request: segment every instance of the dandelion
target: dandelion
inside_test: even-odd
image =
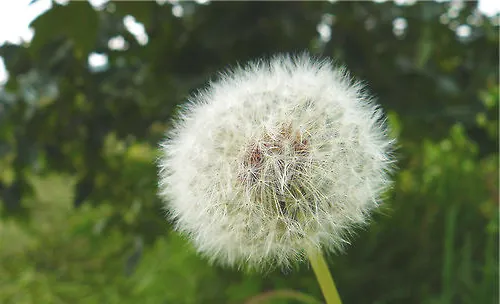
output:
[[[323,260],[315,254],[322,251],[339,252],[348,243],[352,228],[366,223],[372,210],[379,205],[380,196],[390,183],[389,176],[392,161],[391,154],[393,140],[388,137],[383,113],[373,102],[360,83],[351,80],[344,69],[336,69],[328,60],[318,61],[306,55],[295,57],[280,55],[268,60],[260,60],[226,73],[193,96],[181,112],[174,126],[161,146],[163,154],[159,161],[160,194],[177,229],[189,237],[199,252],[211,261],[224,265],[262,269],[286,268],[309,257],[314,267]]]

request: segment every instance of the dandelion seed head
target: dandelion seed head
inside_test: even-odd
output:
[[[343,249],[353,228],[366,223],[372,210],[379,205],[380,196],[390,183],[389,174],[393,160],[391,156],[393,141],[388,136],[382,111],[375,105],[360,83],[352,80],[344,69],[335,68],[329,61],[317,61],[306,55],[295,57],[281,55],[268,60],[256,61],[223,74],[205,89],[192,96],[161,146],[163,154],[159,161],[160,194],[176,228],[190,238],[200,253],[220,264],[258,268],[288,267],[304,259],[304,251],[311,247],[335,252]]]

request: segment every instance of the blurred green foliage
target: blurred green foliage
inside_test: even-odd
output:
[[[360,231],[345,254],[328,258],[344,303],[498,303],[498,80],[498,25],[476,11],[477,3],[455,1],[450,3],[419,2],[411,5],[363,2],[228,2],[198,3],[110,2],[97,9],[85,2],[56,5],[31,23],[36,33],[30,44],[0,46],[0,55],[4,58],[10,77],[0,96],[0,303],[242,303],[264,292],[283,289],[301,291],[322,299],[312,271],[305,265],[285,273],[247,274],[210,265],[198,257],[188,241],[171,230],[156,196],[156,149],[178,104],[220,70],[236,63],[278,52],[299,52],[306,49],[315,55],[333,57],[338,63],[347,65],[354,76],[365,81],[389,115],[392,131],[398,138],[399,171],[385,203],[368,228]],[[124,27],[124,16],[131,16],[144,25],[149,41],[139,40]],[[90,67],[87,60],[92,51],[108,55],[108,64],[100,69]],[[124,38],[126,49],[109,49],[108,41],[116,35]],[[464,23],[471,31],[469,35],[456,36],[455,29]],[[401,32],[394,31],[398,18],[404,18],[408,27]],[[324,32],[329,27],[332,36],[322,40],[317,31]],[[283,299],[272,303],[293,303]]]

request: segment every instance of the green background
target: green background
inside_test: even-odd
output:
[[[169,126],[176,107],[220,70],[238,63],[279,52],[300,52],[306,49],[314,55],[332,57],[365,83],[388,114],[388,120],[398,141],[397,155],[399,170],[394,176],[395,184],[369,227],[359,230],[345,254],[327,257],[344,303],[498,303],[498,80],[498,15],[495,20],[479,15],[476,2],[425,2],[406,4],[362,2],[233,2],[200,4],[182,1],[183,17],[172,15],[172,4],[151,2],[110,2],[98,11],[86,2],[72,2],[63,6],[55,5],[31,24],[36,33],[30,44],[0,46],[10,77],[0,95],[0,303],[243,303],[263,293],[278,290],[296,290],[323,299],[308,264],[283,272],[276,271],[263,275],[212,266],[198,256],[187,240],[178,235],[164,218],[160,200],[156,197],[156,168],[157,146]],[[129,14],[145,26],[149,41],[142,46],[124,26],[123,17]],[[100,70],[89,68],[87,60],[90,52],[106,53],[110,63]],[[108,41],[120,34],[128,43],[127,50],[109,50]],[[393,22],[398,16],[408,21],[403,34],[395,35]],[[322,41],[317,30],[318,23],[331,28],[331,40]],[[453,29],[468,23],[472,32],[466,37],[459,38]],[[275,299],[269,303],[298,303],[291,300]]]

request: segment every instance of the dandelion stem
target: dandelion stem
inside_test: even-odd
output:
[[[330,272],[327,264],[320,250],[314,250],[310,249],[308,253],[308,256],[313,269],[327,304],[340,304],[342,303],[334,282]]]

